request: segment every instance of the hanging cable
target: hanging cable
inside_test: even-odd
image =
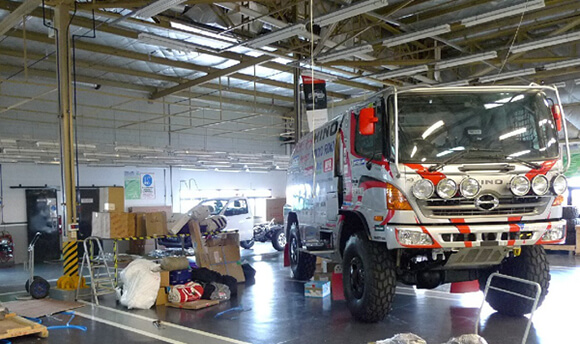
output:
[[[504,68],[507,63],[509,57],[513,46],[514,46],[516,40],[523,21],[524,16],[527,10],[527,5],[529,1],[530,0],[526,0],[526,9],[521,13],[520,20],[517,27],[514,35],[512,40],[505,57],[499,70],[497,74],[497,75],[501,74]],[[494,85],[496,81],[493,81]]]

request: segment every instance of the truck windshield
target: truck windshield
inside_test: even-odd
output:
[[[457,159],[453,159],[455,163],[467,162],[508,161],[524,161],[543,160],[557,157],[559,152],[557,134],[548,102],[542,93],[536,90],[520,92],[469,92],[420,94],[412,93],[403,93],[398,95],[399,151],[400,162],[431,163],[440,163],[465,150]]]

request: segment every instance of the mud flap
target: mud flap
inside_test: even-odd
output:
[[[285,247],[284,248],[284,267],[289,267],[290,265],[289,248],[289,243],[286,243]]]

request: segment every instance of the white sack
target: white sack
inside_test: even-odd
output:
[[[159,265],[150,261],[143,259],[137,259],[129,264],[120,274],[120,278],[123,284],[123,292],[120,299],[120,303],[130,309],[149,309],[155,304],[160,284],[160,269]]]

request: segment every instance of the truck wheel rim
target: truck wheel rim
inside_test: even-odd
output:
[[[298,253],[297,243],[297,239],[296,238],[291,236],[290,255],[291,260],[293,263],[297,263]]]
[[[281,248],[282,247],[286,245],[286,238],[284,233],[280,233],[277,239],[278,244]]]
[[[362,298],[364,291],[364,280],[365,274],[364,267],[361,258],[357,256],[351,259],[350,266],[350,283],[351,289],[355,298],[360,299]]]

